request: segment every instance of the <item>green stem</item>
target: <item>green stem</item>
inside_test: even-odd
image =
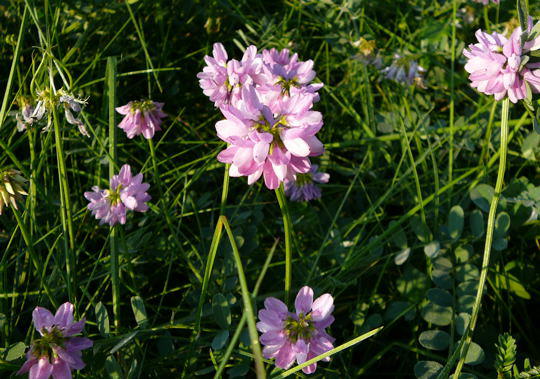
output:
[[[212,272],[213,267],[222,233],[222,224],[219,220],[215,228],[206,263],[202,286],[196,313],[196,324],[195,331],[200,334],[201,326],[202,310],[206,296],[207,291]],[[225,167],[222,190],[222,194],[220,208],[220,216],[224,215],[225,208],[229,189],[229,167],[228,163]]]
[[[14,208],[13,210],[17,223],[22,235],[26,245],[32,262],[40,280],[40,284],[44,289],[52,305],[56,308],[58,305],[52,294],[52,292],[48,285],[43,279],[43,275],[40,271],[43,267],[38,258],[34,250],[33,242],[31,236],[26,227],[18,210]]]
[[[292,223],[286,200],[282,183],[275,191],[276,195],[282,215],[284,225],[285,241],[285,295],[286,303],[289,303],[290,294],[292,278],[292,256],[291,245]]]
[[[75,276],[75,262],[74,251],[75,247],[72,217],[66,166],[63,148],[63,138],[61,134],[57,110],[53,106],[52,113],[54,127],[55,141],[57,155],[58,171],[60,190],[60,195],[61,215],[64,239],[64,245],[66,265],[68,295],[70,302],[75,303],[75,295],[74,284],[76,280]]]
[[[499,165],[494,194],[491,200],[488,218],[485,245],[481,272],[477,291],[470,321],[466,331],[462,337],[456,352],[461,355],[454,374],[454,378],[458,378],[462,369],[468,349],[470,345],[478,317],[483,293],[488,271],[496,217],[498,203],[502,191],[506,166],[508,146],[508,127],[509,105],[509,100],[507,97],[502,104],[500,152],[500,156]],[[453,363],[458,355],[451,357],[447,365],[449,371]]]
[[[241,334],[244,329],[245,324],[247,320],[247,313],[243,313],[242,317],[236,328],[235,332],[221,360],[218,368],[214,376],[214,379],[220,378]],[[273,257],[275,251],[278,244],[279,240],[277,239],[271,249],[267,257],[253,291],[251,298],[255,300],[270,263]]]
[[[28,7],[24,6],[24,10],[20,26],[17,42],[15,49],[11,66],[2,103],[0,110],[0,129],[3,125],[7,108],[9,95],[11,88],[16,67],[19,62],[19,57],[23,41],[24,34],[26,30],[27,8]]]
[[[454,79],[455,69],[456,47],[456,28],[457,0],[453,0],[452,21],[452,31],[451,54],[451,66],[450,89],[449,119],[450,134],[449,143],[449,157],[448,180],[452,182],[453,176],[454,146],[453,148],[454,140],[454,102],[455,90]]]
[[[115,112],[116,100],[116,88],[117,58],[108,56],[106,68],[108,107],[109,139],[109,177],[111,178],[115,175],[117,160],[116,116]],[[117,234],[117,228],[111,225],[109,234],[111,252],[110,261],[110,272],[112,284],[112,295],[114,323],[116,333],[119,333],[120,323],[120,284],[119,261],[119,255]]]
[[[266,378],[266,374],[263,361],[261,349],[258,338],[258,333],[256,328],[255,315],[250,294],[248,289],[240,255],[235,239],[227,219],[226,216],[221,215],[219,219],[225,228],[232,248],[234,258],[237,268],[238,276],[240,284],[245,311],[247,315],[248,330],[250,336],[251,348],[255,358],[255,364],[257,376],[259,378]]]

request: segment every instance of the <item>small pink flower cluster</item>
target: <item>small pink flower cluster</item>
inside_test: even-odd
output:
[[[29,372],[29,379],[46,379],[51,376],[56,379],[68,379],[72,378],[71,370],[79,370],[85,367],[82,357],[82,350],[92,347],[93,343],[90,339],[83,337],[74,337],[82,332],[85,323],[84,319],[74,323],[74,308],[71,303],[67,302],[60,306],[54,316],[48,309],[36,307],[32,314],[34,326],[41,336],[41,338],[33,341],[32,345],[26,355],[26,361],[16,374],[19,375]]]
[[[472,0],[478,3],[482,3],[484,5],[488,5],[490,1],[490,0]],[[500,2],[500,0],[491,0],[492,2],[496,4],[499,4]]]
[[[540,49],[540,36],[521,42],[522,29],[518,26],[509,38],[494,31],[491,35],[478,29],[476,36],[478,43],[470,45],[468,50],[464,50],[464,54],[468,59],[464,69],[470,73],[469,78],[472,82],[471,86],[480,92],[494,96],[497,101],[507,97],[514,103],[527,97],[527,86],[530,86],[532,92],[540,93],[540,62],[531,62],[529,52]],[[529,33],[532,29],[532,20],[529,20]]]
[[[306,285],[298,292],[295,302],[296,313],[289,312],[287,306],[281,301],[272,297],[266,298],[264,303],[265,308],[259,311],[258,315],[260,320],[257,324],[258,330],[263,333],[260,337],[260,342],[264,345],[263,354],[266,359],[276,358],[276,366],[287,370],[295,361],[300,364],[332,349],[335,339],[326,333],[326,329],[334,322],[334,318],[331,314],[334,308],[332,295],[324,294],[313,301],[314,291]],[[309,374],[314,373],[318,365],[314,363],[303,368],[304,373]],[[322,359],[329,362],[330,357]]]
[[[138,135],[142,135],[147,139],[152,139],[156,131],[160,131],[161,119],[166,117],[166,115],[162,110],[164,103],[155,102],[151,100],[141,100],[139,101],[131,101],[126,105],[116,108],[117,112],[125,116],[118,126],[125,131],[128,138],[131,139]]]
[[[85,198],[90,201],[88,208],[97,219],[100,219],[100,224],[108,223],[111,227],[117,223],[125,224],[127,210],[142,212],[146,212],[148,209],[147,201],[151,200],[151,196],[146,192],[149,188],[149,183],[142,183],[143,177],[142,173],[132,176],[130,166],[126,164],[122,166],[118,175],[114,175],[110,180],[110,189],[106,190],[101,190],[98,186],[94,186],[91,192],[84,192]]]
[[[312,110],[313,104],[319,100],[318,90],[323,86],[319,83],[311,83],[315,76],[312,60],[299,61],[297,54],[292,54],[286,49],[279,51],[275,49],[264,50],[259,55],[255,46],[248,46],[241,61],[230,59],[221,43],[215,43],[213,51],[213,57],[205,56],[207,65],[198,76],[202,90],[221,111],[225,119],[217,122],[216,127],[218,137],[230,145],[218,155],[218,161],[231,164],[229,174],[234,177],[248,176],[248,184],[253,184],[263,175],[266,186],[270,189],[277,189],[285,179],[294,180],[299,173],[308,173],[311,166],[310,157],[321,155],[324,151],[323,145],[315,135],[323,126],[322,113]]]

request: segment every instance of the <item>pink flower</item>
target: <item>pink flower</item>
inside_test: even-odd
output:
[[[233,104],[240,99],[243,86],[252,85],[263,79],[261,75],[262,67],[262,60],[255,46],[249,46],[245,51],[242,60],[238,61],[234,59],[228,61],[228,56],[226,51],[221,43],[215,43],[213,46],[213,57],[205,56],[205,61],[207,64],[197,76],[201,87],[205,95],[209,97],[216,107],[228,104]]]
[[[96,186],[92,187],[92,192],[85,192],[84,195],[86,199],[90,201],[88,208],[97,219],[100,219],[100,224],[107,223],[112,226],[118,223],[125,224],[127,210],[142,212],[146,212],[148,209],[147,201],[151,200],[151,196],[146,192],[149,188],[149,183],[142,183],[143,177],[142,173],[132,176],[130,166],[126,164],[122,166],[119,174],[114,176],[110,179],[110,189],[106,190],[102,190]]]
[[[490,0],[472,0],[478,3],[482,3],[484,5],[488,5]],[[500,0],[491,0],[493,3],[498,4],[500,3]]]
[[[471,86],[480,92],[494,96],[496,100],[500,100],[507,96],[514,103],[525,98],[527,94],[527,82],[535,93],[540,91],[540,63],[529,63],[529,58],[527,54],[531,51],[540,49],[540,37],[525,41],[522,46],[521,35],[521,28],[517,27],[508,39],[501,34],[495,33],[489,34],[480,30],[476,32],[478,43],[469,45],[469,50],[464,50],[464,54],[468,59],[465,69],[470,73],[469,78],[472,82]],[[529,20],[529,32],[532,28],[532,20]]]
[[[318,172],[318,165],[313,164],[308,173],[296,175],[296,180],[290,180],[286,178],[284,182],[285,186],[285,194],[293,201],[308,201],[320,198],[322,193],[320,188],[314,183],[328,183],[330,175],[326,173]]]
[[[284,49],[280,51],[273,48],[270,50],[263,50],[262,55],[264,63],[263,70],[266,77],[264,84],[259,90],[269,101],[273,101],[280,95],[295,95],[299,93],[308,93],[313,94],[313,103],[319,100],[318,90],[323,87],[323,83],[311,83],[317,74],[313,69],[314,62],[312,60],[300,61],[296,53],[291,55],[289,49]]]
[[[74,309],[72,303],[66,302],[60,306],[54,316],[49,310],[39,307],[35,308],[32,315],[35,328],[40,334],[42,338],[33,341],[30,349],[26,355],[27,360],[16,374],[19,375],[29,372],[29,379],[46,379],[52,376],[56,379],[68,379],[72,377],[71,370],[79,370],[85,367],[82,357],[82,350],[92,347],[93,343],[89,338],[73,336],[82,332],[85,323],[84,319],[74,323],[73,313]]]
[[[321,155],[324,151],[324,147],[315,135],[323,125],[321,112],[311,111],[313,99],[311,94],[299,94],[279,98],[267,105],[261,103],[254,87],[243,87],[242,96],[236,106],[228,105],[220,107],[226,119],[216,123],[217,136],[231,145],[218,155],[218,161],[225,163],[231,163],[230,175],[234,177],[243,176],[248,176],[248,184],[253,184],[263,175],[266,186],[270,189],[276,189],[287,177],[294,178],[297,173],[307,173],[311,165],[308,157]]]
[[[164,103],[160,103],[149,100],[143,100],[139,101],[131,101],[126,105],[116,108],[117,112],[125,116],[118,126],[125,131],[128,138],[131,139],[138,135],[142,134],[147,139],[152,139],[156,131],[160,131],[161,119],[167,116],[162,110]]]
[[[278,299],[270,297],[264,301],[265,308],[259,311],[258,315],[260,320],[257,324],[257,329],[261,332],[260,341],[264,346],[263,355],[266,359],[276,358],[276,366],[286,370],[296,361],[298,365],[332,349],[334,339],[326,333],[325,329],[334,322],[334,318],[331,314],[334,308],[332,295],[324,294],[313,301],[313,291],[310,287],[306,286],[300,289],[295,301],[296,313],[289,312],[286,305]],[[318,365],[314,363],[302,369],[304,373],[309,374],[314,373]],[[330,361],[329,356],[321,361]]]

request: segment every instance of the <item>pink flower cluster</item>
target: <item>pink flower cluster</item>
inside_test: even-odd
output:
[[[484,5],[488,5],[490,1],[490,0],[473,0],[478,3],[482,3]],[[496,4],[499,4],[500,2],[500,0],[491,0],[492,2]]]
[[[221,44],[215,43],[212,57],[204,57],[207,65],[198,76],[202,90],[221,111],[225,119],[217,122],[216,127],[218,137],[230,145],[218,155],[218,161],[231,164],[230,175],[234,177],[248,176],[248,184],[253,184],[263,175],[266,186],[270,189],[277,189],[285,179],[294,180],[297,174],[309,172],[311,166],[310,157],[321,155],[324,151],[323,145],[315,135],[323,126],[322,113],[312,110],[313,104],[319,100],[318,90],[323,86],[319,83],[311,83],[315,76],[313,69],[313,61],[299,61],[297,54],[292,54],[286,49],[279,51],[275,49],[264,50],[259,55],[255,46],[247,47],[241,62],[234,59],[228,60],[228,55]]]
[[[36,307],[32,314],[34,326],[41,336],[41,338],[33,341],[32,345],[26,356],[27,360],[16,374],[20,375],[29,372],[29,379],[46,379],[51,376],[56,379],[68,379],[72,378],[71,370],[79,370],[85,367],[82,357],[82,350],[92,347],[93,343],[90,339],[83,337],[73,337],[77,334],[81,333],[85,323],[84,319],[74,323],[73,308],[72,303],[66,302],[59,307],[55,315],[45,308]]]
[[[313,301],[313,290],[305,285],[298,293],[295,302],[296,313],[289,312],[286,305],[278,299],[270,297],[264,301],[265,308],[259,311],[260,322],[256,323],[258,330],[263,333],[260,337],[260,342],[264,345],[263,354],[266,359],[276,358],[276,366],[285,369],[289,368],[295,361],[300,364],[332,349],[334,339],[326,333],[325,329],[334,322],[334,318],[331,314],[334,308],[332,295],[324,294]],[[314,363],[303,368],[304,373],[309,374],[314,373],[318,365]],[[329,356],[322,361],[330,361]]]
[[[143,177],[142,173],[132,176],[130,166],[126,164],[122,166],[118,175],[114,175],[110,180],[110,189],[106,190],[102,190],[96,186],[92,187],[92,192],[85,192],[84,195],[86,199],[90,201],[88,208],[97,219],[100,219],[100,224],[107,223],[112,226],[118,223],[125,224],[127,210],[142,212],[146,212],[148,209],[147,201],[151,200],[151,196],[146,192],[149,188],[149,183],[142,183]]]
[[[285,180],[285,194],[293,201],[309,201],[320,198],[322,194],[321,188],[314,183],[328,183],[330,176],[328,173],[318,172],[318,165],[313,164],[309,172],[305,174],[297,174],[296,180]]]
[[[529,52],[540,49],[540,35],[522,43],[521,38],[522,30],[518,26],[509,38],[495,32],[491,34],[478,30],[476,36],[478,43],[470,45],[468,50],[464,50],[464,54],[468,59],[464,69],[470,73],[469,78],[472,82],[471,86],[480,92],[494,96],[497,101],[507,97],[514,103],[527,97],[527,84],[531,87],[532,92],[540,93],[540,62],[531,62]],[[529,21],[529,33],[532,29],[532,21]]]
[[[166,117],[166,115],[162,110],[164,103],[155,102],[151,100],[141,100],[139,101],[131,101],[126,105],[116,108],[117,112],[125,116],[118,126],[125,131],[128,138],[131,139],[138,135],[142,134],[147,139],[152,139],[156,131],[160,131],[161,119]]]

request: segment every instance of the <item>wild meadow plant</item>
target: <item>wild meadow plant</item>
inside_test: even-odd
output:
[[[538,6],[519,0],[517,10],[510,1],[430,1],[287,2],[272,4],[258,1],[214,2],[159,0],[152,2],[46,2],[43,6],[30,1],[1,4],[0,70],[7,70],[0,118],[0,376],[27,375],[31,378],[112,377],[281,377],[310,375],[316,377],[405,377],[432,378],[533,377],[540,374],[533,312],[538,292],[537,255],[540,200],[537,164],[540,154],[538,94],[540,90],[540,24],[532,21]],[[517,345],[521,355],[533,358],[518,363]],[[497,169],[495,188],[488,184]]]

